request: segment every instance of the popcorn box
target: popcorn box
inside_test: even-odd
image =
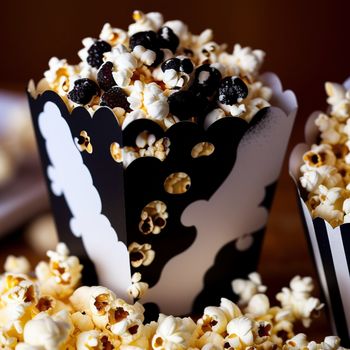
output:
[[[261,109],[249,124],[241,118],[229,117],[220,119],[205,127],[189,121],[178,122],[165,131],[157,124],[149,119],[137,119],[121,129],[111,109],[101,106],[92,117],[84,107],[76,107],[70,113],[61,98],[54,91],[46,91],[37,97],[28,96],[35,130],[56,224],[60,239],[67,243],[72,253],[93,264],[83,270],[88,284],[96,284],[95,271],[99,282],[116,292],[118,296],[128,299],[130,295],[139,298],[149,312],[160,310],[165,313],[182,314],[199,311],[206,305],[217,304],[221,297],[234,298],[231,285],[233,279],[245,276],[256,269],[274,191],[298,107],[295,96],[292,91],[284,91],[277,76],[269,72],[261,77],[262,82],[273,89],[272,107]],[[164,138],[170,141],[170,152],[163,161],[153,157],[142,157],[135,160],[125,169],[121,161],[121,147],[135,145],[137,136],[146,130],[158,140]]]
[[[325,219],[318,217],[313,219],[311,214],[305,202],[307,193],[306,190],[298,186],[298,180],[300,176],[300,169],[303,154],[310,149],[310,145],[316,143],[319,133],[315,125],[315,120],[319,113],[318,111],[311,114],[305,126],[305,137],[306,143],[298,144],[294,149],[290,157],[289,165],[290,173],[297,186],[298,201],[311,253],[312,253],[318,275],[324,298],[327,304],[333,330],[342,340],[342,345],[348,347],[350,344],[350,300],[349,296],[350,286],[350,224],[345,223],[334,228]],[[350,79],[343,84],[348,90],[350,87]]]

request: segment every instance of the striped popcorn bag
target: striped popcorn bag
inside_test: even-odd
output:
[[[349,93],[350,85],[349,79],[343,85],[332,83],[326,83],[326,90],[328,97],[329,108],[326,113],[320,112],[314,112],[309,118],[305,127],[305,143],[296,145],[290,157],[289,166],[290,173],[297,186],[298,201],[311,253],[313,256],[324,298],[327,304],[331,323],[334,332],[341,337],[343,346],[349,347],[350,343],[350,228],[347,205],[349,201],[348,171],[343,171],[339,165],[347,166],[348,162],[346,158],[349,153],[347,137],[348,113],[343,113],[343,119],[334,119],[340,114],[338,109],[350,105]],[[335,130],[339,130],[340,139],[333,142],[337,136]],[[322,177],[322,171],[328,171],[327,177]],[[336,153],[340,148],[344,154]],[[334,138],[327,142],[330,135]],[[334,126],[330,133],[330,125]],[[316,162],[314,166],[309,162]]]

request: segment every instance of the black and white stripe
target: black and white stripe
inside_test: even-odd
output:
[[[318,273],[323,290],[329,309],[333,328],[336,333],[341,337],[343,346],[349,346],[350,340],[350,224],[345,224],[335,228],[321,218],[312,219],[308,209],[302,199],[300,198],[309,237],[309,241],[312,247]]]

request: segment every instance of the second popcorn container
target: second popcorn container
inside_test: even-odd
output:
[[[234,298],[231,281],[256,270],[271,203],[297,110],[296,98],[291,91],[284,91],[277,76],[271,73],[258,76],[257,71],[262,62],[263,52],[236,45],[232,54],[228,54],[223,47],[212,41],[210,29],[198,36],[192,35],[181,21],[164,21],[158,13],[142,14],[138,12],[135,23],[126,31],[106,25],[98,39],[84,39],[85,50],[79,54],[83,61],[77,66],[69,66],[65,60],[50,60],[50,69],[36,89],[32,84],[28,95],[38,143],[55,219],[60,239],[66,242],[73,253],[92,262],[100,283],[110,288],[123,298],[133,297],[141,300],[146,309],[181,315],[200,311],[204,306],[218,303],[221,297]],[[263,91],[268,94],[268,103],[261,95]],[[97,283],[91,277],[86,283]]]
[[[343,346],[350,347],[350,235],[349,212],[350,206],[349,167],[349,111],[350,101],[349,97],[350,79],[342,85],[333,83],[326,83],[329,107],[327,113],[317,111],[310,115],[305,127],[305,143],[297,145],[290,156],[290,173],[296,183],[298,190],[298,198],[310,250],[313,256],[323,294],[327,304],[332,326],[334,332],[341,337]]]

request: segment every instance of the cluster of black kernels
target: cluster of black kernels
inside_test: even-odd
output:
[[[215,99],[212,98],[219,86],[221,79],[221,72],[208,64],[205,64],[198,67],[195,71],[193,80],[191,84],[188,88],[188,90],[176,92],[169,96],[168,100],[170,112],[182,120],[188,119],[192,117],[197,118],[197,122],[201,123],[206,114],[216,107]],[[169,60],[164,63],[165,67],[163,68],[178,70],[179,62],[175,60]],[[188,58],[182,61],[185,61],[190,60]]]
[[[111,108],[119,107],[123,108],[126,112],[130,111],[130,106],[128,100],[127,102],[127,97],[123,90],[119,87],[117,86],[113,86],[101,96],[100,106],[107,106]]]
[[[100,87],[104,92],[101,97],[100,106],[107,106],[111,108],[121,107],[126,111],[130,111],[130,105],[127,100],[127,96],[122,88],[118,87],[114,79],[112,74],[114,66],[112,62],[106,61],[100,68],[97,73],[97,82]]]
[[[174,93],[169,96],[168,100],[170,112],[181,120],[185,120],[195,116],[200,124],[203,120],[204,116],[217,107],[218,102],[223,104],[232,105],[246,98],[248,94],[248,86],[238,77],[227,77],[223,79],[219,70],[208,64],[204,64],[195,69],[194,78],[187,90],[179,91]],[[164,62],[162,66],[162,70],[171,69],[179,70],[179,63],[176,58]]]
[[[179,57],[181,58],[171,58],[163,62],[161,66],[162,71],[164,72],[167,70],[173,69],[177,72],[183,72],[187,74],[191,74],[193,71],[194,67],[192,61],[188,58],[183,58]]]
[[[168,49],[174,53],[175,53],[177,48],[179,44],[179,39],[172,29],[168,27],[161,27],[157,33],[153,31],[148,31],[138,32],[132,35],[129,40],[129,47],[132,51],[138,44],[146,49],[154,51],[156,53],[156,57],[155,62],[150,66],[154,67],[158,66],[162,61],[164,57],[164,52],[160,49]]]
[[[100,91],[99,87],[98,86],[93,80],[86,78],[81,78],[83,79],[78,79],[74,82],[74,86],[72,90],[68,93],[68,98],[72,101],[78,104],[85,105],[89,103],[92,99],[95,96],[99,95]]]
[[[111,45],[108,43],[102,40],[96,40],[90,47],[88,50],[87,63],[91,66],[95,68],[99,68],[102,65],[103,61],[103,53],[111,51]]]
[[[218,90],[218,94],[217,99],[220,103],[228,105],[232,105],[236,103],[241,101],[247,97],[248,93],[248,89],[247,85],[243,81],[243,80],[238,77],[225,77],[221,82]]]

